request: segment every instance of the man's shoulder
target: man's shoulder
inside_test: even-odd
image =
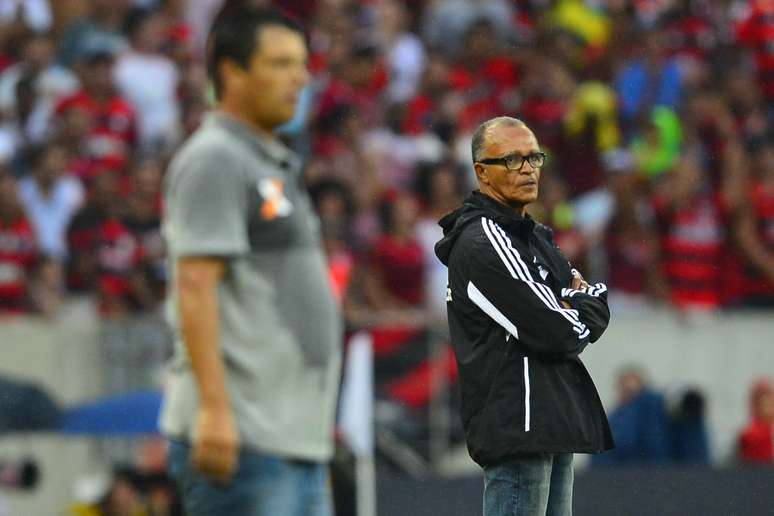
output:
[[[554,238],[554,232],[552,228],[541,223],[536,222],[534,230],[536,234],[544,239],[553,242]]]
[[[174,172],[182,170],[200,168],[204,166],[217,166],[219,172],[226,172],[244,162],[244,151],[240,147],[239,143],[225,131],[214,125],[202,125],[183,143],[175,154],[170,164],[170,170]]]
[[[491,238],[493,237],[492,231],[489,227],[490,220],[484,215],[480,215],[470,220],[461,231],[455,243],[453,253],[466,260],[473,259],[479,260],[484,258],[492,252]]]

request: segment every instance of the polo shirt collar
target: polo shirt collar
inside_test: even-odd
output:
[[[281,168],[285,170],[297,171],[301,166],[301,160],[296,154],[277,139],[261,133],[234,117],[222,111],[212,111],[206,116],[205,123],[220,126],[247,144],[261,155],[272,160]]]

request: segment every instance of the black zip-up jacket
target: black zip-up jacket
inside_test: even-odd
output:
[[[481,466],[495,465],[524,453],[539,452],[562,453],[566,452],[599,453],[614,446],[607,418],[592,380],[578,356],[586,346],[600,337],[609,322],[606,287],[601,282],[582,290],[571,290],[572,267],[554,242],[551,230],[528,217],[523,217],[480,192],[474,192],[461,207],[441,220],[444,236],[435,246],[436,254],[449,269],[447,304],[450,332],[460,375],[463,424],[470,456]],[[572,306],[568,309],[561,304],[563,300]]]

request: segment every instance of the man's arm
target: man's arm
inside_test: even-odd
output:
[[[607,299],[608,290],[604,283],[588,284],[577,270],[573,269],[573,279],[570,287],[562,289],[562,303],[578,311],[581,320],[590,329],[589,342],[595,342],[599,339],[609,323],[610,315]]]
[[[199,399],[192,437],[192,460],[197,470],[223,482],[234,470],[238,453],[238,436],[227,394],[225,378],[227,374],[221,353],[218,286],[227,269],[228,259],[248,253],[247,218],[247,194],[249,186],[234,155],[214,146],[183,157],[181,162],[174,162],[169,173],[166,194],[165,233],[176,261],[175,294],[182,338],[189,356]]]
[[[197,468],[203,473],[224,482],[233,474],[237,461],[239,438],[229,402],[220,343],[220,324],[217,287],[225,271],[225,262],[222,258],[200,257],[180,258],[177,263],[177,294],[182,335],[188,354],[198,390],[200,408],[197,416],[195,442],[192,459]]]
[[[461,248],[453,253],[450,264],[450,274],[461,272],[468,299],[518,340],[518,344],[529,351],[556,358],[577,355],[589,342],[590,329],[580,320],[577,310],[564,307],[548,286],[535,279],[519,251],[499,226],[486,218],[482,218],[480,223],[483,227],[484,234],[469,242],[457,243]]]

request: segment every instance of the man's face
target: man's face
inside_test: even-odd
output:
[[[278,26],[269,26],[261,29],[257,47],[250,59],[249,68],[237,72],[238,77],[234,84],[246,108],[250,110],[250,118],[261,128],[273,129],[292,119],[294,115],[300,93],[309,80],[307,65],[307,49],[302,35],[292,30]]]
[[[538,185],[540,177],[540,168],[533,168],[526,159],[522,165],[520,171],[510,170],[503,164],[489,164],[475,163],[475,168],[481,191],[502,203],[522,212],[526,205],[538,199]],[[522,157],[540,151],[537,140],[532,132],[527,127],[498,125],[490,129],[486,135],[482,159],[503,157],[513,154],[517,154]]]

